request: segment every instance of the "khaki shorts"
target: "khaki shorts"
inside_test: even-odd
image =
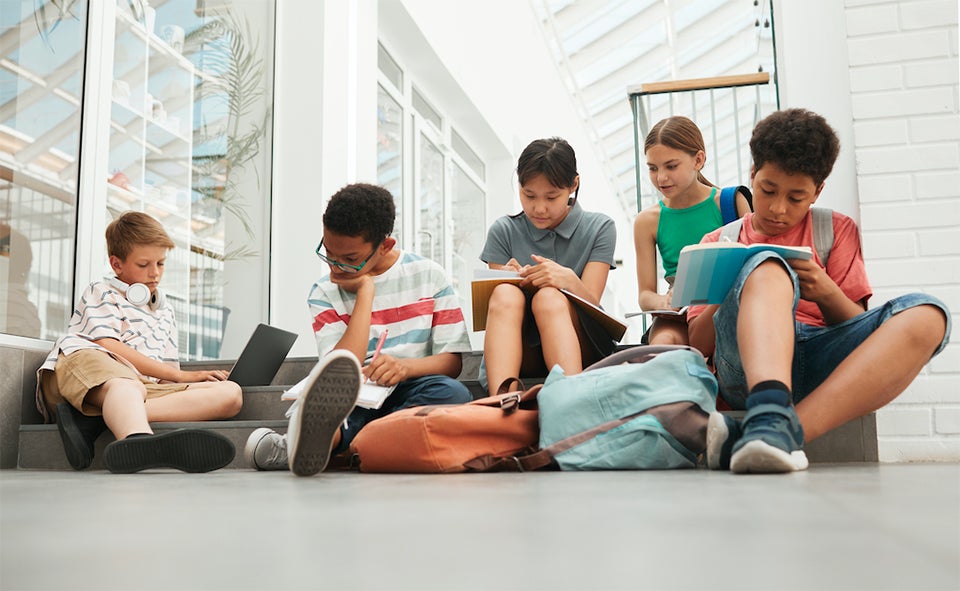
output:
[[[98,349],[82,349],[67,355],[60,352],[54,371],[45,370],[41,372],[41,389],[50,415],[54,417],[56,404],[66,401],[87,416],[98,416],[102,415],[101,408],[84,402],[88,393],[111,379],[117,378],[130,379],[146,385],[146,399],[161,397],[176,392],[185,390],[189,385],[180,383],[158,384],[140,375],[133,369],[112,357],[109,353]]]

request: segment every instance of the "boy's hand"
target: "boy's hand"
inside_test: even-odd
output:
[[[572,269],[563,266],[550,259],[535,254],[530,257],[538,264],[526,267],[520,271],[522,286],[531,285],[539,289],[544,287],[569,288],[577,283],[579,279]]]
[[[522,269],[522,267],[519,263],[515,258],[511,258],[508,262],[501,267],[504,270],[514,271],[519,273]]]
[[[339,286],[349,292],[358,294],[362,291],[369,290],[374,291],[373,277],[366,273],[355,276],[339,276],[335,277],[331,274],[331,282]]]
[[[836,293],[839,288],[837,284],[827,275],[826,271],[812,260],[790,259],[787,261],[797,274],[801,293],[801,298],[816,303],[821,302]]]
[[[393,386],[406,379],[408,374],[408,368],[405,363],[405,361],[386,354],[380,354],[377,359],[367,366],[363,368],[362,373],[368,380],[382,386]]]
[[[222,370],[206,370],[186,371],[180,370],[176,381],[180,383],[192,383],[212,381],[223,381],[227,379],[229,372]]]

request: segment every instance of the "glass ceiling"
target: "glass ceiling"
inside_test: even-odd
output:
[[[595,150],[603,162],[627,217],[631,220],[637,209],[633,120],[627,89],[646,83],[753,73],[763,70],[774,76],[773,27],[769,0],[529,0],[541,23],[546,42],[557,62],[565,82],[594,141]],[[776,109],[775,81],[762,100],[773,104],[766,111]],[[734,133],[717,133],[720,142]],[[680,110],[676,114],[694,115]]]

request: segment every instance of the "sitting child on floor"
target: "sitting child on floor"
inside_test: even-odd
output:
[[[467,387],[455,379],[461,371],[461,353],[472,350],[461,308],[443,269],[436,262],[399,249],[392,235],[395,218],[394,198],[382,187],[360,183],[346,186],[331,197],[323,216],[323,235],[316,252],[330,272],[314,284],[308,299],[320,360],[311,373],[302,394],[288,410],[290,421],[286,436],[264,427],[253,431],[245,447],[246,462],[259,470],[289,470],[302,477],[324,471],[331,457],[346,451],[354,437],[368,422],[410,406],[464,403],[472,399]],[[381,386],[395,387],[379,409],[355,407],[362,379]],[[359,359],[367,362],[361,373]]]
[[[37,406],[47,420],[55,416],[68,461],[75,470],[86,469],[93,460],[95,439],[108,427],[117,439],[105,448],[103,463],[110,472],[129,473],[162,466],[189,472],[205,472],[221,468],[233,460],[235,450],[231,440],[211,431],[199,429],[179,429],[155,435],[149,423],[198,421],[231,418],[239,412],[242,404],[242,389],[221,370],[184,371],[179,368],[175,314],[159,288],[168,251],[175,245],[158,221],[142,212],[126,212],[107,226],[106,239],[110,265],[116,276],[90,284],[84,291],[73,314],[66,334],[58,340],[38,373]]]
[[[560,137],[532,141],[519,156],[517,167],[521,213],[499,218],[491,226],[480,258],[492,269],[516,271],[521,278],[520,283],[503,283],[495,287],[489,300],[484,347],[484,367],[489,393],[494,395],[507,380],[528,376],[545,376],[554,365],[560,365],[567,375],[578,373],[587,365],[613,352],[614,342],[597,323],[571,303],[561,289],[572,293],[598,306],[610,271],[614,267],[616,228],[613,220],[604,213],[584,211],[578,200],[580,182],[574,149]]]
[[[699,242],[703,235],[750,211],[750,203],[743,187],[733,191],[728,203],[721,202],[725,194],[704,177],[702,171],[706,163],[705,145],[701,131],[691,119],[681,116],[674,116],[659,121],[646,136],[644,147],[651,184],[663,195],[659,202],[641,211],[634,220],[634,240],[640,307],[644,310],[671,310],[672,286],[680,250],[685,246]],[[688,345],[686,316],[655,315],[645,339],[649,344]],[[656,256],[659,250],[666,280],[671,287],[666,294],[658,293]]]
[[[753,163],[751,173],[755,213],[744,215],[736,238],[744,244],[763,243],[810,247],[815,251],[812,260],[785,260],[769,250],[749,257],[722,304],[692,306],[688,312],[690,344],[714,359],[722,397],[732,408],[747,410],[742,421],[720,414],[710,415],[706,457],[711,468],[740,472],[788,472],[807,468],[804,444],[855,418],[874,412],[896,398],[950,339],[950,313],[936,297],[917,293],[898,297],[868,311],[867,302],[872,294],[863,260],[858,229],[853,219],[833,211],[834,243],[825,269],[815,249],[812,209],[840,152],[838,136],[821,116],[799,108],[772,113],[757,125],[749,142]],[[723,228],[704,236],[703,242],[719,241]]]

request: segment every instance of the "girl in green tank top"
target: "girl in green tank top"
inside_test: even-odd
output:
[[[663,262],[665,279],[671,286],[680,250],[686,245],[700,242],[703,235],[721,226],[722,219],[717,188],[702,175],[701,171],[706,162],[705,146],[701,132],[694,122],[687,117],[675,116],[659,121],[647,135],[644,146],[651,183],[663,196],[658,203],[641,211],[634,221],[634,235],[640,308],[645,311],[660,310],[675,310],[670,303],[671,291],[661,294],[658,289],[657,251]],[[686,316],[666,313],[653,313],[653,322],[647,335],[649,344],[688,344]],[[734,197],[739,218],[750,210],[747,200],[739,193]]]

